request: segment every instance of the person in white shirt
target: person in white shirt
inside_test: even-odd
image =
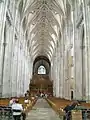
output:
[[[21,117],[23,110],[22,104],[19,104],[19,100],[17,100],[19,99],[15,100],[15,104],[12,105],[13,116],[14,120],[21,120]]]
[[[25,104],[28,104],[29,102],[28,98],[27,97],[24,101]]]

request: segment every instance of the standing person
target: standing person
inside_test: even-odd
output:
[[[12,105],[13,115],[14,120],[21,120],[21,116],[23,111],[23,108],[21,104],[19,104],[19,100],[17,98],[15,101],[15,104]]]

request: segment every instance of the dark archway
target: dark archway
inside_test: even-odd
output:
[[[45,93],[43,94],[47,93],[45,94],[51,94],[52,96],[53,92],[53,84],[49,77],[50,72],[51,68],[51,66],[50,62],[48,58],[44,56],[39,56],[34,60],[33,65],[33,73],[32,78],[30,82],[29,88],[31,92],[32,95],[40,95],[40,93]],[[39,74],[38,71],[38,69],[42,66],[45,70],[45,74]]]
[[[36,74],[38,74],[38,69],[40,66],[44,66],[46,71],[46,74],[49,75],[51,66],[50,62],[48,58],[44,56],[39,56],[34,60],[33,67],[33,75]]]

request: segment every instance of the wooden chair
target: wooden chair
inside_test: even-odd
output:
[[[72,110],[71,114],[72,120],[82,120],[82,111],[80,110]]]

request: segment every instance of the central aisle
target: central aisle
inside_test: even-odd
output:
[[[43,99],[38,99],[37,103],[35,105],[31,111],[29,112],[26,120],[60,120],[60,119],[53,109],[51,108],[47,102],[48,101],[46,101]]]

